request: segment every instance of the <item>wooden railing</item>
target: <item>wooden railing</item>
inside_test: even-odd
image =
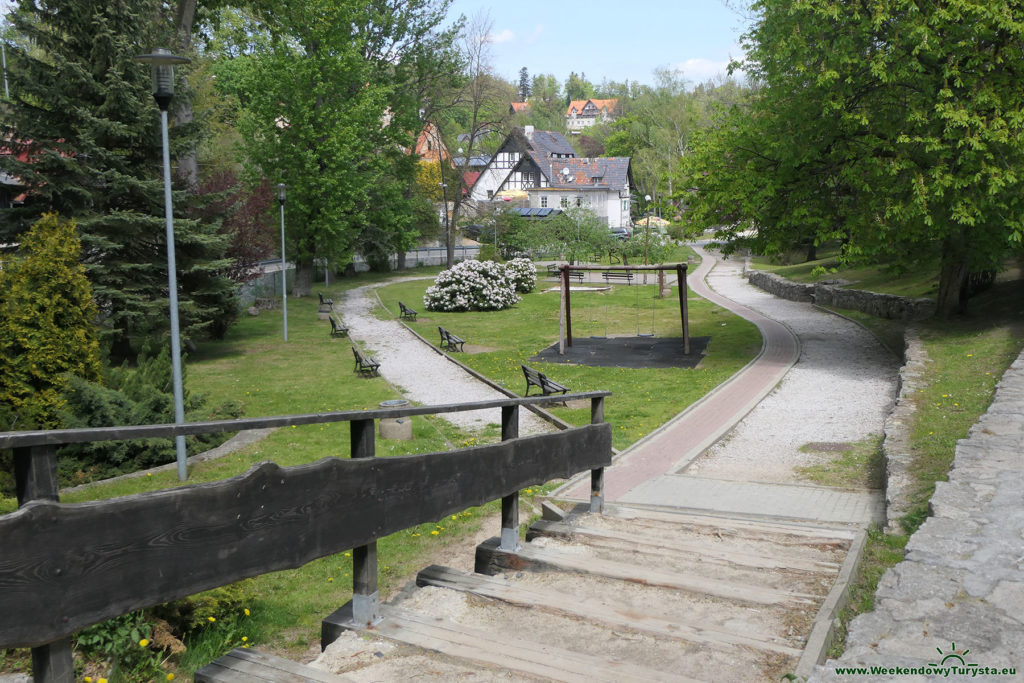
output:
[[[73,681],[70,636],[84,627],[112,617],[261,574],[298,567],[320,557],[353,549],[353,600],[349,606],[353,625],[366,625],[378,618],[376,539],[501,497],[503,547],[518,542],[518,490],[591,469],[593,510],[603,506],[603,468],[611,462],[611,428],[603,419],[603,400],[610,392],[590,392],[561,396],[515,398],[480,402],[163,425],[0,433],[0,449],[13,448],[19,510],[0,517],[0,647],[32,647],[36,683]],[[327,457],[315,463],[287,468],[263,461],[242,475],[221,481],[80,504],[59,504],[57,481],[57,447],[71,443],[152,438],[349,421],[351,459]],[[502,443],[443,452],[383,458],[374,458],[375,420],[483,409],[501,409]],[[590,399],[592,424],[555,433],[518,438],[519,407]]]

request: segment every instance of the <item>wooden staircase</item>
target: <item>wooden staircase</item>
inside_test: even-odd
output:
[[[830,595],[857,530],[848,527],[718,516],[608,505],[604,515],[589,514],[581,507],[562,518],[533,523],[521,548],[502,551],[496,538],[477,547],[476,574],[435,565],[420,571],[415,585],[381,608],[382,619],[371,628],[338,636],[315,664],[353,680],[404,680],[400,672],[416,671],[415,680],[604,681],[777,681],[784,673],[796,671],[822,604],[835,605]]]

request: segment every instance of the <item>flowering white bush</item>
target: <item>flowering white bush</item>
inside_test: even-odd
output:
[[[424,305],[427,310],[441,311],[498,310],[509,308],[520,300],[506,273],[505,267],[492,261],[464,261],[457,264],[452,269],[442,271],[437,277],[434,284],[426,290],[424,297]]]
[[[535,288],[537,279],[535,266],[529,258],[515,258],[505,264],[506,274],[513,288],[520,293],[529,293]]]

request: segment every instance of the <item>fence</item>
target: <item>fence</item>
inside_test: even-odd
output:
[[[344,550],[353,549],[353,600],[347,606],[353,625],[372,623],[378,614],[376,539],[501,497],[503,545],[518,538],[518,490],[591,469],[593,510],[603,505],[603,468],[611,463],[611,426],[603,420],[605,391],[559,396],[517,398],[478,402],[162,425],[0,433],[0,448],[13,448],[19,510],[0,517],[0,648],[32,647],[35,683],[71,683],[74,679],[70,636],[90,624],[253,576],[295,567]],[[57,448],[62,444],[152,438],[349,421],[351,459],[328,457],[313,464],[284,468],[266,461],[242,475],[221,481],[74,505],[58,503]],[[374,458],[375,420],[485,409],[501,409],[502,443],[443,452],[387,458]],[[592,424],[555,433],[518,438],[519,407],[576,399],[590,399]]]

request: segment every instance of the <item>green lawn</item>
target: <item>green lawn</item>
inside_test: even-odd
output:
[[[605,418],[614,425],[614,446],[622,449],[655,429],[746,365],[761,349],[761,338],[754,325],[691,294],[688,300],[691,336],[711,336],[707,355],[696,369],[646,369],[600,368],[535,361],[532,356],[558,341],[559,292],[546,290],[556,283],[541,275],[536,289],[510,310],[483,312],[428,312],[422,305],[424,291],[431,281],[402,282],[377,290],[385,308],[397,314],[399,301],[420,311],[420,316],[408,325],[435,345],[440,339],[436,328],[441,325],[479,350],[456,355],[461,362],[521,396],[526,388],[520,365],[526,363],[574,391],[608,390],[614,393],[606,402]],[[682,333],[677,295],[656,299],[656,285],[614,285],[610,291],[574,294],[572,301],[574,337],[615,335],[633,336],[653,330],[656,336],[680,337]],[[553,407],[551,411],[571,424],[583,424],[589,421],[589,408],[575,409]]]

